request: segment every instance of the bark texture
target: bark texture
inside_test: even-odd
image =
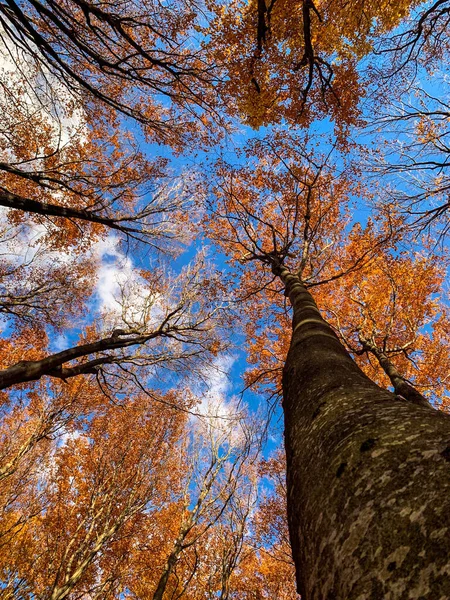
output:
[[[170,555],[166,563],[162,574],[160,578],[152,600],[163,600],[164,593],[166,589],[169,577],[171,574],[175,566],[182,551],[182,547],[177,542],[176,546],[174,550]]]
[[[450,596],[450,417],[429,406],[414,404],[380,388],[362,373],[321,316],[311,296],[296,276],[281,268],[279,273],[294,309],[292,340],[284,371],[285,438],[287,457],[288,517],[299,592],[304,600],[447,600]]]

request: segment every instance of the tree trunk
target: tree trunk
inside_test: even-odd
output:
[[[177,541],[175,548],[169,557],[167,561],[162,574],[158,582],[158,584],[153,596],[152,600],[163,600],[165,590],[167,586],[168,580],[178,560],[180,554],[182,550],[181,545],[180,546]]]
[[[374,384],[356,365],[328,324],[322,319],[314,301],[297,276],[283,267],[278,270],[294,310],[292,340],[283,375],[289,526],[299,592],[304,600],[401,600],[411,599],[448,600],[450,596],[450,417],[429,406],[421,406],[401,399]]]

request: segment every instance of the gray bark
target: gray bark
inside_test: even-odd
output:
[[[359,369],[320,314],[311,296],[297,277],[282,267],[276,270],[284,283],[294,311],[292,340],[283,375],[289,526],[299,592],[304,600],[448,600],[450,596],[450,417],[430,406],[414,404],[378,387]]]

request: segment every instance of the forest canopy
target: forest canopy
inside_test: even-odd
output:
[[[449,77],[450,1],[176,0],[167,1],[2,0],[0,10],[0,599],[279,600],[445,599],[450,596],[450,396],[450,314],[448,280],[450,116]]]

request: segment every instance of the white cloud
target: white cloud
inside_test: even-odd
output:
[[[212,435],[236,446],[240,445],[243,440],[243,433],[242,424],[245,412],[238,397],[231,394],[232,384],[230,372],[237,358],[227,355],[220,355],[207,370],[204,384],[206,388],[196,390],[196,395],[202,400],[195,408],[195,415],[201,415],[193,418],[192,424],[200,433],[208,430],[208,435]]]
[[[205,413],[207,414],[207,408],[210,404],[213,407],[218,398],[224,398],[231,389],[231,381],[229,373],[236,359],[234,357],[227,355],[220,355],[208,369],[207,369],[205,381],[207,391],[203,396],[202,405],[205,405]]]
[[[98,279],[96,290],[96,295],[98,302],[98,310],[102,316],[106,328],[122,327],[125,325],[134,328],[148,330],[157,320],[161,313],[160,300],[159,294],[149,288],[149,284],[140,276],[139,271],[135,266],[129,256],[125,255],[120,248],[120,241],[115,235],[110,235],[96,244],[94,251],[99,260]]]
[[[96,292],[99,302],[99,309],[101,313],[106,313],[113,314],[120,318],[122,311],[120,303],[120,290],[132,275],[133,267],[131,259],[123,254],[119,248],[119,241],[117,237],[113,235],[109,235],[106,239],[102,240],[96,244],[94,251],[100,261],[100,266],[98,270],[98,280]]]

